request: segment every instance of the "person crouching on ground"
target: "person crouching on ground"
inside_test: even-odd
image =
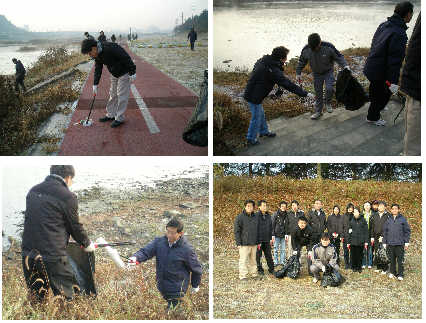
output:
[[[353,272],[362,272],[362,260],[363,248],[367,250],[368,242],[368,226],[366,220],[361,216],[359,207],[354,207],[354,215],[352,219],[349,224],[349,239],[347,243],[347,248],[350,249],[352,268]]]
[[[247,142],[249,146],[259,144],[257,137],[258,133],[262,137],[275,137],[275,133],[269,131],[262,105],[262,102],[265,98],[272,90],[275,84],[301,97],[307,97],[314,98],[314,95],[303,90],[303,89],[292,82],[283,74],[283,66],[287,58],[289,50],[282,46],[273,49],[272,55],[265,55],[256,62],[245,89],[244,98],[248,103],[252,115],[247,135]]]
[[[129,265],[132,266],[146,261],[156,256],[156,273],[157,287],[163,297],[167,302],[167,308],[170,309],[175,307],[182,302],[180,301],[187,291],[190,282],[192,287],[192,293],[198,293],[202,275],[202,268],[193,247],[189,244],[184,236],[183,223],[176,218],[172,218],[166,225],[166,235],[156,238],[129,258]]]
[[[136,79],[136,66],[126,51],[118,44],[105,41],[97,41],[93,39],[86,39],[82,42],[81,49],[81,53],[86,54],[95,59],[95,68],[94,77],[93,94],[97,96],[97,89],[102,73],[103,65],[106,65],[111,75],[110,97],[106,107],[106,115],[98,120],[101,122],[113,121],[110,126],[113,128],[117,127],[124,123],[124,114],[127,108],[130,92],[131,83]]]
[[[312,239],[313,233],[312,228],[308,225],[308,221],[305,216],[301,216],[298,221],[296,230],[292,232],[291,237],[292,247],[293,251],[293,255],[297,255],[300,263],[301,253],[301,249],[305,245],[307,253],[307,257],[308,273],[310,273],[310,267],[309,269],[310,262],[309,258],[312,258],[311,249],[312,251]]]
[[[244,210],[236,218],[234,224],[234,234],[239,253],[239,280],[244,281],[248,280],[248,275],[253,278],[257,278],[256,254],[258,241],[258,214],[254,212],[255,204],[254,200],[246,200],[244,206]]]
[[[392,204],[391,209],[391,215],[385,223],[383,231],[383,246],[387,249],[387,253],[390,259],[390,269],[389,278],[397,277],[402,282],[404,275],[404,264],[405,250],[408,249],[411,231],[410,226],[404,216],[400,212],[400,208],[398,204]],[[398,263],[398,273],[396,270],[396,263]]]
[[[274,271],[274,265],[272,257],[271,248],[273,244],[272,233],[272,219],[270,214],[268,211],[267,201],[261,199],[258,203],[259,211],[257,212],[258,222],[258,246],[256,254],[257,270],[260,275],[264,275],[264,271],[261,262],[262,253],[264,254],[267,262],[269,272],[271,275]]]
[[[338,271],[339,267],[337,263],[337,259],[338,259],[335,247],[330,243],[330,239],[328,233],[323,233],[321,237],[320,243],[315,245],[312,250],[312,264],[309,268],[314,276],[313,281],[315,284],[320,278],[320,274],[319,276],[320,271],[325,272],[327,264],[329,265],[334,269]]]

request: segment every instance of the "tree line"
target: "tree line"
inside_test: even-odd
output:
[[[200,15],[195,15],[192,19],[192,17],[187,18],[184,23],[180,25],[175,27],[174,30],[175,33],[187,33],[194,25],[194,27],[197,32],[197,33],[202,32],[208,32],[208,12],[207,10],[203,10]]]

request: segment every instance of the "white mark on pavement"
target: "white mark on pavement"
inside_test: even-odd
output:
[[[159,133],[160,131],[148,108],[146,104],[143,100],[134,84],[131,84],[131,90],[134,97],[138,106],[139,107],[146,122],[148,127],[151,134]]]

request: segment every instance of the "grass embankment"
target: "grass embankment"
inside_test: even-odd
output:
[[[376,319],[395,318],[421,318],[422,298],[421,282],[422,278],[422,244],[421,183],[408,183],[361,181],[338,181],[292,180],[280,176],[248,179],[230,176],[214,180],[214,318],[317,318],[326,319],[349,318],[354,319],[365,318]],[[310,210],[310,205],[315,198],[321,198],[325,205],[324,210],[328,216],[334,204],[339,204],[343,210],[348,202],[352,202],[356,205],[361,205],[367,200],[382,199],[390,203],[400,203],[402,212],[407,218],[412,230],[410,245],[405,258],[405,277],[403,282],[392,280],[369,269],[364,270],[361,274],[342,269],[343,275],[348,279],[341,287],[325,289],[314,283],[307,272],[305,255],[302,259],[302,273],[296,281],[286,278],[279,280],[268,274],[260,281],[250,280],[246,283],[240,283],[238,277],[238,252],[233,237],[233,222],[237,214],[241,212],[244,200],[248,199],[268,201],[271,211],[275,211],[280,200],[290,201],[294,199],[298,200],[302,209],[306,212]],[[263,257],[263,268],[267,267]],[[343,264],[343,253],[340,258]]]
[[[213,77],[214,89],[213,94],[214,122],[214,155],[223,155],[232,154],[232,151],[240,149],[245,145],[245,136],[249,125],[251,114],[246,104],[240,97],[244,91],[246,85],[251,71],[237,68],[235,71],[228,71],[214,70]],[[304,98],[300,98],[296,95],[285,91],[283,95],[278,99],[266,98],[262,104],[265,112],[266,119],[269,120],[283,116],[290,118],[297,116],[311,110],[313,106],[314,102]],[[360,65],[360,57],[366,58],[369,52],[369,48],[351,48],[341,52],[359,80],[366,81],[361,72],[363,66]],[[309,92],[314,93],[312,72],[308,63],[302,73],[302,87]],[[295,83],[296,70],[298,59],[297,57],[287,62],[284,68],[284,74]],[[341,106],[334,98],[331,105],[335,108]],[[339,69],[336,63],[335,70]]]
[[[6,76],[0,76],[0,155],[17,155],[36,142],[42,142],[46,144],[46,152],[52,150],[60,139],[47,137],[37,138],[37,131],[41,124],[47,120],[53,113],[58,112],[69,113],[70,109],[58,109],[58,105],[62,103],[75,101],[79,95],[78,91],[72,88],[72,84],[74,80],[83,80],[86,76],[82,73],[77,71],[69,77],[50,84],[40,90],[32,92],[26,95],[16,95],[14,88],[14,78]],[[34,64],[27,71],[25,82],[27,89],[57,74],[67,70],[78,64],[87,60],[82,54],[72,53],[62,48],[50,48],[44,52]]]

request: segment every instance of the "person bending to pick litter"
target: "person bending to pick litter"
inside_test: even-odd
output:
[[[168,303],[167,308],[170,309],[174,308],[181,303],[181,299],[185,294],[188,288],[191,276],[192,293],[198,292],[202,274],[202,269],[192,246],[189,244],[184,236],[183,225],[178,219],[173,218],[166,224],[166,232],[165,236],[156,238],[129,258],[128,265],[133,266],[150,259],[156,256],[156,273],[157,287],[163,297]]]
[[[102,73],[103,65],[106,65],[111,75],[110,97],[106,107],[106,115],[98,120],[101,122],[113,121],[111,125],[112,129],[119,126],[124,122],[124,114],[126,110],[130,93],[130,88],[131,84],[136,78],[136,67],[131,58],[123,48],[118,44],[105,41],[103,42],[92,39],[85,39],[82,43],[81,50],[82,54],[86,54],[95,59],[96,64],[95,67],[94,77],[93,94],[97,95],[97,89]]]

